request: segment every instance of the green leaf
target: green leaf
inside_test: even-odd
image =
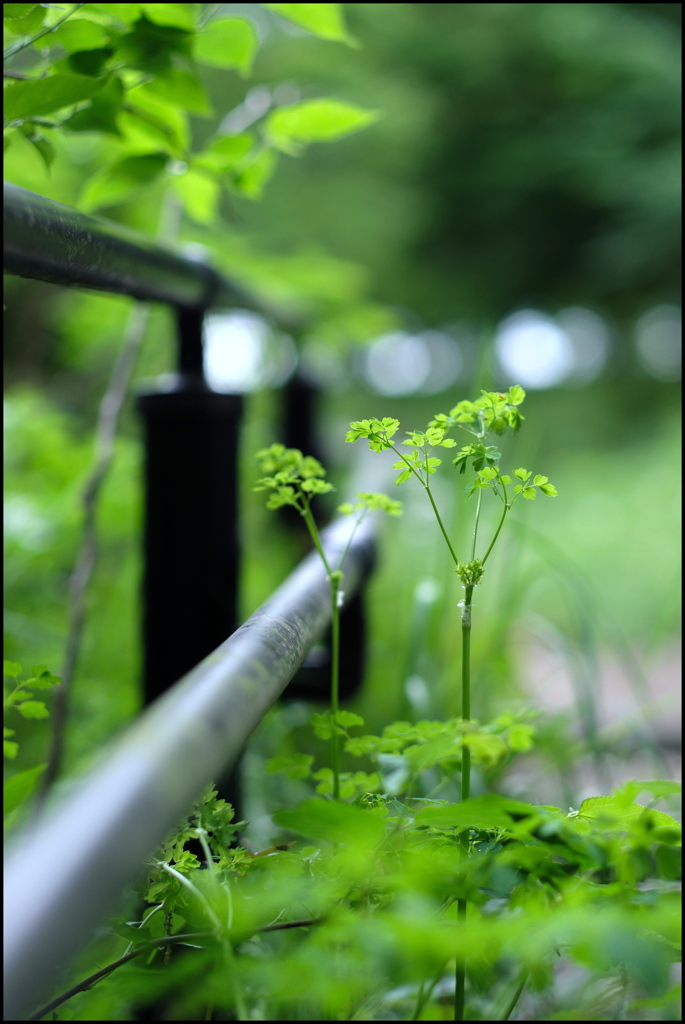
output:
[[[270,113],[267,120],[267,132],[274,145],[286,153],[293,154],[299,152],[300,144],[334,141],[365,128],[379,119],[380,113],[332,99],[315,99],[291,106],[278,108]]]
[[[110,36],[102,25],[83,19],[70,19],[40,42],[49,45],[58,44],[68,53],[102,48],[110,41]]]
[[[11,777],[4,784],[4,814],[7,815],[14,810],[29,797],[34,789],[39,777],[48,765],[42,764]]]
[[[344,803],[311,798],[292,810],[282,809],[273,816],[275,824],[308,837],[343,843],[357,842],[368,847],[374,847],[382,840],[385,830],[383,820],[374,813],[354,807]]]
[[[365,508],[371,511],[381,511],[393,516],[400,516],[402,513],[402,502],[389,498],[386,494],[378,492],[357,492],[356,496],[359,500],[355,507],[358,509]]]
[[[534,816],[538,810],[532,805],[513,800],[496,794],[486,794],[457,804],[437,805],[433,804],[423,808],[416,814],[416,824],[430,825],[439,828],[462,827],[477,828],[486,830],[503,828],[510,829],[513,822],[512,814]]]
[[[46,11],[43,5],[13,4],[3,4],[3,22],[6,29],[15,35],[22,36],[27,36],[40,30],[43,25]],[[24,9],[15,17],[8,13],[8,9]]]
[[[336,717],[337,724],[346,730],[353,726],[363,726],[365,723],[362,717],[346,710],[338,710]]]
[[[150,153],[127,157],[101,170],[88,181],[80,198],[80,204],[83,209],[90,210],[119,203],[127,199],[154,180],[163,172],[168,161],[168,155],[164,153]]]
[[[31,719],[39,719],[49,717],[49,712],[44,702],[32,700],[28,700],[16,705],[18,711],[24,718]]]
[[[515,724],[508,729],[506,735],[506,742],[510,749],[515,752],[524,752],[530,749],[533,745],[534,727],[526,724]]]
[[[510,387],[507,400],[510,404],[518,406],[525,400],[525,392],[523,388],[517,385]]]
[[[254,136],[248,133],[235,136],[220,136],[210,143],[209,147],[202,152],[192,157],[190,166],[208,169],[218,172],[226,172],[232,169],[247,157],[254,144]]]
[[[15,82],[6,87],[4,91],[4,111],[5,123],[48,114],[90,99],[105,83],[86,76],[71,74],[55,74],[39,80]]]
[[[189,146],[188,116],[184,110],[168,102],[161,95],[152,93],[146,85],[140,85],[129,90],[127,94],[127,107],[141,123],[138,128],[148,139],[152,136],[155,141],[150,144],[149,149],[159,148],[160,138],[173,154],[184,159]],[[130,118],[131,114],[121,114],[121,119]],[[137,151],[142,153],[142,147],[138,147]]]
[[[119,21],[127,25],[139,20],[141,11],[141,5],[136,3],[118,4],[88,4],[90,10],[115,18]]]
[[[266,3],[262,5],[273,11],[285,19],[307,30],[320,38],[343,42],[354,47],[358,45],[347,31],[343,20],[342,5],[337,3],[320,3],[300,4]]]
[[[655,832],[654,839],[661,838],[659,834],[663,828],[680,836],[682,826],[670,814],[634,803],[627,803],[614,795],[610,796],[589,798],[583,801],[577,813],[577,818],[595,822],[602,827],[614,826],[624,830],[636,824],[640,824]],[[674,837],[666,836],[669,840]]]
[[[682,852],[678,847],[665,845],[660,843],[654,851],[654,855],[659,876],[668,880],[680,880],[682,876]]]
[[[331,483],[318,479],[315,478],[311,479],[305,479],[301,485],[301,490],[313,494],[321,494],[330,492],[335,489]]]
[[[524,499],[533,500],[536,498],[536,492],[534,487],[527,486],[529,487],[523,487],[522,492]]]
[[[117,116],[121,110],[124,94],[124,87],[119,77],[113,76],[93,97],[89,106],[75,113],[64,122],[70,131],[90,131],[103,132],[119,136],[121,132],[117,123]]]
[[[530,474],[528,470],[524,468],[519,468],[513,471],[514,476],[521,480],[526,480]]]
[[[107,63],[114,54],[114,49],[107,47],[103,48],[83,50],[70,54],[67,60],[67,64],[72,71],[77,74],[87,76],[97,77],[105,73]]]
[[[19,702],[26,699],[31,699],[33,695],[30,691],[23,688],[24,682],[22,681],[21,687],[14,690],[5,697],[5,708],[14,705]]]
[[[173,178],[173,190],[181,198],[185,211],[191,219],[200,224],[209,225],[216,221],[218,203],[220,192],[220,186],[218,182],[199,172],[189,169],[184,175]]]
[[[11,760],[15,758],[18,752],[19,746],[17,742],[9,740],[4,740],[4,756]]]
[[[149,3],[141,3],[139,6],[150,21],[156,24],[170,26],[193,32],[196,28],[194,15],[192,9],[193,5],[182,3],[161,4]]]
[[[3,4],[3,20],[8,19],[22,19],[28,16],[34,10],[43,6],[39,4]]]
[[[503,761],[507,753],[507,747],[501,737],[489,733],[475,732],[464,735],[462,743],[471,750],[473,757],[487,768],[495,767]]]
[[[311,772],[311,766],[314,760],[314,756],[301,753],[296,753],[288,756],[280,756],[267,760],[266,765],[266,771],[271,774],[276,773],[285,772],[288,777],[292,779],[303,779],[308,777]]]
[[[328,739],[332,737],[333,732],[331,716],[330,712],[326,711],[321,713],[315,713],[312,717],[311,724],[315,734],[318,738],[324,739]]]
[[[33,688],[48,689],[61,683],[61,678],[50,673],[45,666],[36,666],[31,669],[35,673],[35,677],[25,681],[25,685],[31,686]],[[36,669],[42,669],[38,673]]]
[[[213,112],[204,88],[196,76],[180,68],[172,68],[169,72],[158,76],[152,81],[148,83],[148,89],[151,93],[162,96],[165,100],[200,116],[210,116]]]
[[[278,159],[275,153],[267,148],[244,169],[231,179],[230,184],[233,189],[250,199],[258,199],[262,195],[265,186],[274,174]]]
[[[404,482],[409,479],[412,475],[412,471],[410,469],[406,469],[397,476],[395,483],[398,485]]]
[[[148,942],[152,937],[149,927],[142,928],[132,925],[120,918],[115,918],[111,923],[111,927],[116,934],[136,944]]]
[[[193,38],[193,55],[198,62],[208,66],[225,69],[237,69],[244,78],[251,70],[258,43],[258,39],[252,23],[245,18],[230,17],[210,21],[204,30]]]
[[[539,474],[534,477],[533,482],[535,486],[540,486],[548,482],[548,477]]]
[[[558,496],[558,493],[554,485],[550,483],[546,483],[541,485],[540,484],[540,489],[545,495],[550,496]]]
[[[5,660],[3,663],[4,676],[16,678],[22,673],[22,667],[20,663]]]
[[[682,783],[669,780],[661,780],[647,781],[629,780],[613,790],[613,796],[620,802],[625,802],[626,805],[633,801],[636,796],[643,792],[649,793],[658,798],[679,794],[682,790]]]
[[[37,128],[32,122],[23,122],[18,128],[38,153],[48,172],[54,161],[55,153],[53,146]]]

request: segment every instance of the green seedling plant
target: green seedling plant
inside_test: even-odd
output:
[[[355,522],[345,546],[335,566],[329,563],[311,508],[312,499],[317,495],[325,494],[334,490],[333,485],[325,479],[326,471],[320,462],[312,456],[306,456],[298,449],[287,448],[278,442],[258,452],[254,458],[264,475],[253,490],[270,492],[266,506],[272,511],[287,506],[294,507],[303,519],[324,567],[330,587],[331,613],[331,665],[330,716],[318,715],[314,717],[315,732],[321,738],[331,738],[332,784],[333,799],[340,799],[340,762],[339,737],[346,734],[344,727],[364,722],[350,712],[341,712],[339,705],[339,670],[340,612],[344,599],[342,566],[357,528],[370,512],[382,511],[394,517],[401,514],[402,504],[382,493],[358,492],[354,503],[347,502],[338,507],[339,513],[355,516]]]
[[[473,595],[510,509],[517,500],[557,494],[547,479],[522,468],[501,474],[499,448],[488,438],[520,426],[523,391],[513,387],[506,395],[487,393],[475,402],[464,402],[398,443],[396,419],[353,422],[348,439],[366,438],[375,452],[395,451],[400,484],[414,477],[424,486],[462,586],[462,715],[441,721],[393,721],[377,735],[356,735],[364,720],[337,707],[336,669],[332,670],[330,711],[314,718],[317,735],[331,739],[332,767],[313,770],[314,756],[304,752],[271,758],[265,769],[313,790],[271,813],[276,833],[267,849],[251,850],[231,809],[211,787],[147,863],[135,895],[146,907],[136,919],[115,918],[89,968],[30,1018],[129,1019],[139,1005],[162,1000],[162,1019],[288,1020],[509,1020],[526,992],[525,1019],[680,1019],[669,965],[679,957],[680,824],[654,804],[679,792],[680,784],[664,780],[626,782],[607,796],[589,797],[574,809],[542,806],[495,792],[497,780],[514,759],[535,749],[537,713],[521,707],[481,724],[470,712],[470,636]],[[274,444],[257,455],[269,509],[294,506],[305,521],[329,579],[332,622],[339,612],[346,548],[334,566],[327,557],[310,508],[314,496],[332,491],[321,464],[298,451]],[[466,490],[475,500],[475,522],[464,561],[457,558],[431,491],[431,478],[440,464],[436,448],[457,448],[451,429],[465,429],[473,439],[454,454],[457,473],[474,472]],[[365,493],[339,509],[359,521],[377,509],[397,516],[400,505],[384,495]],[[479,549],[478,530],[483,492],[489,490],[502,507],[494,532]],[[557,992],[556,969],[565,960],[584,971],[576,987]],[[481,774],[488,791],[474,797],[470,792],[471,766]],[[360,769],[340,771],[342,754]]]
[[[489,443],[489,434],[502,435],[508,430],[518,432],[523,420],[519,407],[526,397],[523,388],[514,384],[506,394],[483,391],[476,401],[461,401],[447,413],[438,413],[425,430],[413,430],[398,444],[393,440],[401,425],[395,418],[375,418],[352,422],[346,440],[351,444],[364,437],[373,452],[392,451],[399,457],[392,467],[401,470],[395,482],[401,484],[413,478],[424,488],[464,591],[461,608],[462,650],[461,679],[462,719],[467,722],[471,719],[470,659],[473,593],[483,578],[484,568],[498,538],[508,512],[519,497],[534,500],[538,491],[553,498],[558,493],[546,476],[534,475],[523,467],[512,471],[517,483],[499,469],[501,453],[496,445]],[[468,560],[459,560],[448,535],[431,490],[431,478],[443,461],[433,453],[438,449],[454,449],[458,443],[449,433],[457,428],[468,433],[473,439],[459,450],[452,463],[463,476],[470,465],[477,475],[467,487],[467,495],[477,495],[471,545]],[[482,558],[477,557],[477,541],[483,492],[489,489],[502,502],[502,514],[494,534]],[[454,1020],[463,1020],[465,973],[463,964],[457,964]],[[470,752],[467,746],[462,753],[461,786],[461,801],[469,800],[471,775]],[[459,919],[465,922],[466,900],[459,900]],[[506,490],[513,485],[513,494]],[[469,849],[464,839],[464,851]]]

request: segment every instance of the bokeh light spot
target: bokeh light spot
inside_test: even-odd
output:
[[[567,333],[550,317],[537,310],[526,309],[513,314],[502,321],[497,330],[495,340],[495,350],[499,368],[508,383],[518,383],[527,388],[548,388],[562,383],[573,371],[575,363],[573,345]]]
[[[661,305],[653,308],[639,318],[636,324],[635,345],[638,358],[641,365],[650,375],[658,380],[667,381],[679,380],[681,376],[682,350],[682,338],[681,309],[674,305]]]
[[[228,393],[249,391],[262,387],[276,387],[282,385],[293,373],[297,364],[297,354],[294,343],[288,336],[274,333],[263,319],[256,314],[246,311],[233,311],[225,314],[212,314],[206,317],[204,343],[204,369],[209,386],[215,391]]]

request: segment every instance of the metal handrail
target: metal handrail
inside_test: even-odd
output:
[[[123,225],[87,214],[4,181],[4,268],[6,273],[62,285],[73,286],[126,295],[139,300],[161,302],[184,308],[240,307],[278,318],[283,325],[297,326],[291,312],[271,307],[200,260],[174,251]]]
[[[44,817],[14,840],[7,855],[5,873],[5,1020],[16,1020],[32,1009],[57,983],[71,956],[91,939],[92,929],[115,907],[125,885],[140,877],[141,865],[211,780],[232,767],[247,739],[298,669],[309,649],[330,621],[329,585],[319,556],[312,552],[259,610],[218,648],[146,710],[93,768],[46,808]],[[373,555],[373,524],[367,520],[356,530],[343,566],[345,595],[352,596],[371,567]],[[329,564],[335,564],[350,537],[351,520],[344,517],[321,534]]]

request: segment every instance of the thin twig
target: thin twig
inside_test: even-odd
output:
[[[82,495],[83,523],[81,548],[69,584],[69,621],[64,660],[61,671],[61,683],[55,690],[52,730],[52,743],[47,766],[41,781],[41,788],[34,807],[34,815],[39,814],[47,795],[59,772],[64,753],[64,739],[69,693],[80,651],[86,612],[86,597],[97,554],[97,513],[101,489],[113,462],[115,440],[121,411],[129,391],[133,370],[146,330],[150,307],[137,302],[131,309],[124,335],[124,340],[100,406],[96,431],[94,464]],[[171,243],[178,235],[183,208],[171,193],[167,193],[161,210],[158,240]]]
[[[261,927],[256,930],[261,933],[294,928],[299,927],[309,927],[320,923],[324,918],[313,918],[309,919],[303,919],[292,921],[278,922]]]
[[[160,945],[164,945],[172,941],[177,942],[194,940],[213,936],[213,932],[197,933],[179,934],[172,936],[165,935],[151,940],[126,953],[100,970],[91,975],[54,999],[43,1007],[28,1017],[29,1020],[38,1020],[78,993],[87,990],[121,966],[153,948]]]
[[[65,21],[80,8],[85,5],[82,3],[76,3],[74,7],[55,23],[42,29],[35,35],[12,44],[3,54],[3,60],[7,59],[37,42],[41,38],[50,33],[55,31]]]
[[[88,990],[115,970],[152,948],[172,942],[190,942],[200,939],[215,937],[217,932],[200,932],[171,935],[166,935],[153,939],[127,952],[117,959],[70,988],[30,1016],[28,1020],[38,1020],[80,992]],[[277,922],[256,928],[253,934],[303,927],[313,926],[321,922],[324,918],[313,918],[293,921]]]
[[[77,562],[69,582],[69,625],[64,660],[61,670],[61,683],[55,690],[52,729],[52,743],[47,767],[43,775],[41,789],[35,808],[38,812],[59,771],[63,758],[68,696],[80,651],[86,612],[86,597],[96,558],[97,548],[97,516],[99,496],[113,459],[115,438],[121,409],[127,396],[134,364],[145,333],[150,307],[136,304],[131,310],[123,343],[100,407],[96,435],[94,464],[82,496],[83,520],[82,543]]]

